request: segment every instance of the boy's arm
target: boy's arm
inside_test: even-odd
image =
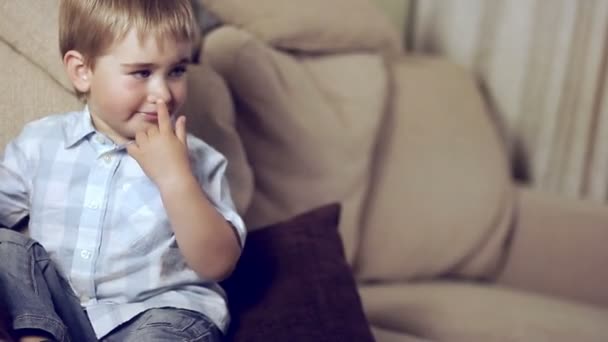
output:
[[[205,195],[195,177],[191,175],[172,185],[165,184],[160,190],[163,202],[177,240],[180,250],[186,259],[190,267],[205,279],[220,281],[230,275],[240,255],[241,249],[240,241],[231,224],[218,211]]]
[[[185,118],[181,117],[177,120],[174,132],[166,106],[162,101],[158,101],[158,126],[147,131],[137,133],[135,143],[127,146],[128,153],[135,158],[145,172],[158,187],[179,247],[189,266],[204,279],[218,281],[223,279],[231,273],[240,255],[241,243],[233,228],[204,193],[190,166],[186,139]]]
[[[241,246],[232,226],[217,210],[204,194],[195,178],[191,175],[174,185],[165,185],[160,191],[164,205],[180,249],[190,267],[205,279],[219,281],[230,275],[241,253]]]

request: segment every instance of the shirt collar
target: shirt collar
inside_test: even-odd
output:
[[[85,106],[84,110],[79,113],[73,117],[73,120],[69,120],[64,126],[64,132],[66,144],[66,148],[70,148],[72,147],[96,131],[92,123],[92,120],[88,106]]]

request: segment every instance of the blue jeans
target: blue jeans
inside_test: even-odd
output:
[[[93,329],[77,298],[66,281],[59,273],[51,261],[47,253],[40,244],[20,233],[7,229],[0,229],[0,293],[9,316],[12,321],[12,329],[16,332],[27,330],[35,330],[43,332],[51,336],[58,341],[96,341]]]
[[[101,340],[104,342],[143,341],[157,342],[174,341],[218,342],[222,340],[222,335],[219,329],[204,315],[200,313],[187,310],[172,308],[158,308],[148,310],[137,316],[133,319],[122,325]]]
[[[12,328],[15,332],[36,330],[43,332],[58,341],[70,341],[79,342],[98,341],[88,318],[78,299],[67,282],[57,271],[44,248],[37,242],[20,233],[7,229],[0,228],[0,296],[6,309],[12,321]],[[218,328],[204,315],[196,312],[172,308],[159,308],[146,311],[116,329],[102,339],[107,342],[130,341],[169,341],[173,340],[209,342],[221,341],[222,335]]]

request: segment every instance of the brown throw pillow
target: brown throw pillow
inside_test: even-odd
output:
[[[232,323],[228,333],[228,341],[283,341],[296,342],[313,341],[317,342],[330,341],[374,341],[371,333],[351,271],[345,259],[342,244],[337,228],[339,222],[340,208],[339,204],[331,204],[313,210],[286,221],[250,233],[241,258],[233,274],[223,284],[228,296],[232,319]]]
[[[6,341],[4,342],[12,341],[10,334],[12,323],[4,304],[3,299],[4,298],[0,298],[0,341]]]

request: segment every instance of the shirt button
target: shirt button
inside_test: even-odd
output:
[[[101,144],[104,144],[105,140],[101,135],[97,135],[96,137],[96,141]]]
[[[111,156],[106,154],[103,158],[104,162],[109,163],[112,161],[112,157]]]
[[[92,209],[96,210],[99,209],[99,204],[96,202],[90,202],[88,205],[89,208]]]
[[[83,259],[89,259],[91,256],[91,252],[87,250],[81,250],[80,255]]]
[[[80,298],[81,302],[84,303],[89,301],[91,299],[86,295],[82,295]]]

